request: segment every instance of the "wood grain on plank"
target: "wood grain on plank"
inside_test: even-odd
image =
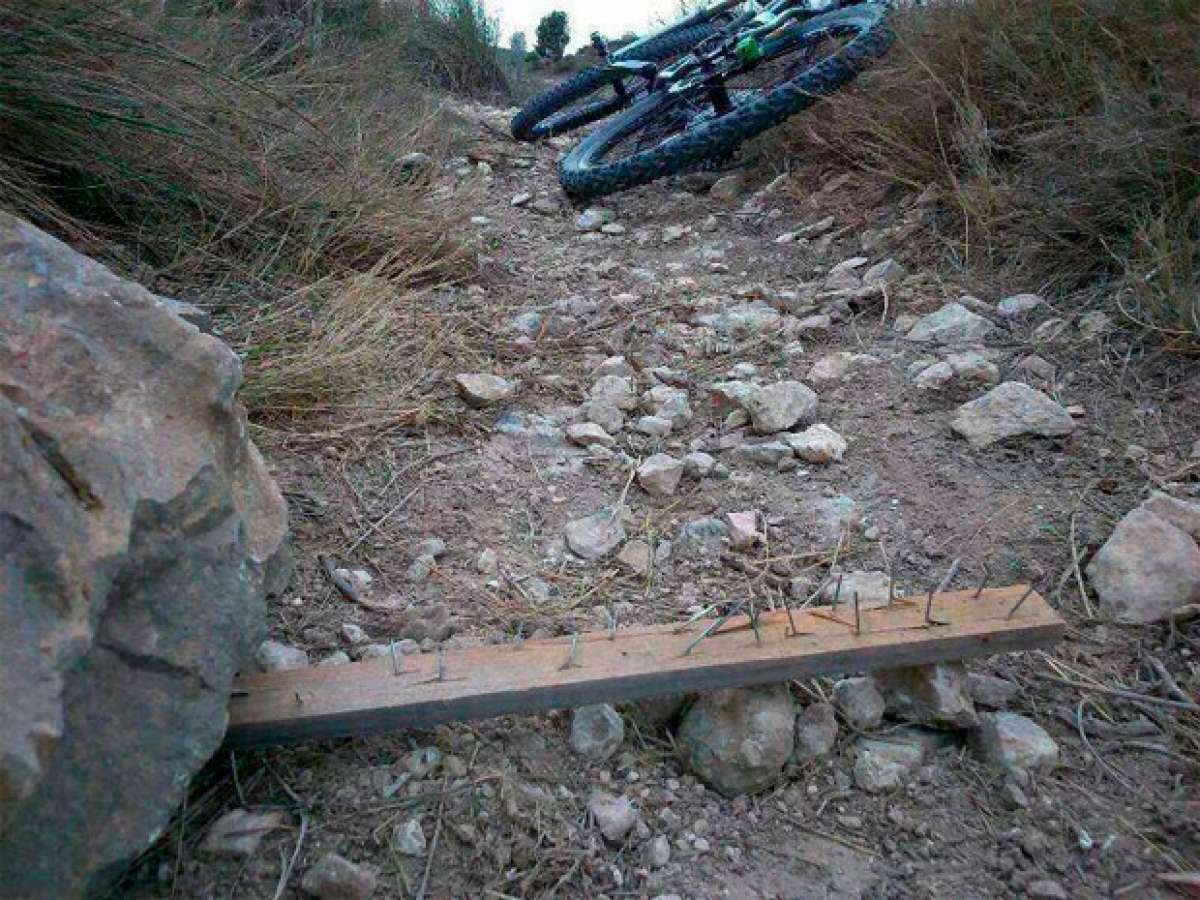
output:
[[[925,596],[901,599],[894,605],[862,605],[858,634],[852,604],[792,611],[798,634],[792,635],[786,611],[762,613],[757,637],[746,616],[734,617],[685,655],[685,650],[714,620],[703,620],[683,629],[677,624],[634,627],[542,640],[446,651],[440,681],[437,654],[375,658],[352,664],[241,676],[234,685],[227,741],[235,746],[252,746],[428,727],[447,722],[725,688],[978,656],[1048,645],[1061,637],[1066,625],[1040,595],[1032,592],[1011,619],[1007,616],[1028,589],[1023,586],[935,594],[927,624]]]

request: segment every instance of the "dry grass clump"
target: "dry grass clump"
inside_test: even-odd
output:
[[[463,280],[474,272],[474,253],[462,241],[472,192],[435,185],[436,171],[405,164],[405,156],[417,150],[440,159],[455,139],[455,125],[427,98],[428,83],[476,91],[504,89],[503,77],[487,63],[487,32],[477,6],[464,0],[441,4],[382,4],[368,0],[193,4],[121,2],[94,5],[73,0],[0,0],[0,207],[32,220],[155,290],[199,302],[218,313],[247,359],[246,400],[261,419],[283,404],[292,412],[323,409],[361,391],[352,382],[376,370],[363,360],[383,344],[413,346],[399,332],[415,320],[396,313],[429,285]],[[413,379],[416,360],[393,371]],[[324,10],[319,22],[294,14]]]
[[[1193,0],[1048,0],[1034,4],[1019,0],[944,0],[896,15],[897,42],[889,56],[851,88],[786,129],[785,146],[794,155],[830,154],[915,191],[937,184],[958,257],[972,268],[1001,271],[1064,290],[1104,283],[1132,317],[1175,338],[1200,335],[1198,287],[1200,255],[1200,4]]]

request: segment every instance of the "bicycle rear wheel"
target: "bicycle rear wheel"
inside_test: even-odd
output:
[[[600,67],[593,67],[585,70],[552,89],[536,97],[513,118],[511,125],[512,136],[519,141],[534,141],[563,134],[606,117],[635,102],[644,94],[644,80],[634,75],[617,76]],[[713,21],[666,32],[635,51],[636,59],[667,65],[716,32],[718,24]],[[625,97],[616,90],[618,82],[624,87]],[[624,58],[619,50],[613,57],[618,60]]]
[[[743,141],[774,126],[851,81],[873,58],[883,55],[893,39],[885,23],[885,7],[865,3],[817,16],[763,44],[763,61],[751,68],[731,66],[724,83],[733,108],[722,116],[715,115],[704,85],[698,82],[650,95],[594,132],[569,153],[560,166],[560,180],[567,194],[576,199],[595,198],[691,169],[709,159],[731,154]]]

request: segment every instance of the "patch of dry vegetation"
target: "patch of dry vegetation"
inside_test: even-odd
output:
[[[1067,292],[1086,286],[1104,291],[1127,316],[1181,346],[1200,335],[1200,5],[1196,0],[1048,0],[1034,4],[1021,0],[944,1],[896,14],[897,43],[889,56],[851,88],[783,131],[782,146],[792,156],[835,158],[917,192],[936,184],[942,198],[943,222],[957,258],[974,271],[997,273]]]
[[[286,427],[314,412],[358,401],[384,378],[414,382],[423,344],[440,335],[418,308],[428,286],[462,281],[473,273],[474,253],[462,242],[472,191],[437,188],[429,173],[405,164],[405,156],[418,150],[440,158],[455,139],[456,125],[428,99],[429,87],[502,96],[509,87],[495,60],[489,28],[475,3],[382,4],[376,0],[331,0],[319,5],[278,0],[246,2],[89,4],[71,0],[0,1],[0,109],[0,206],[32,221],[161,293],[184,297],[215,311],[246,358],[246,398],[256,418]]]

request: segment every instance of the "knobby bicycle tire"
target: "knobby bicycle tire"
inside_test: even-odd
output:
[[[871,60],[884,54],[894,37],[885,22],[886,8],[875,4],[861,4],[814,17],[804,24],[794,37],[775,39],[786,42],[788,51],[809,38],[830,31],[854,31],[854,37],[837,56],[828,57],[744,105],[648,149],[611,163],[598,162],[603,153],[625,136],[637,130],[673,99],[666,92],[656,92],[599,128],[574,148],[560,163],[560,182],[568,195],[579,200],[593,199],[693,169],[708,159],[731,154],[743,141],[775,126],[833,92],[855,78]]]
[[[615,96],[601,100],[570,115],[548,122],[556,114],[571,104],[613,84],[614,76],[600,67],[592,67],[578,73],[566,81],[536,97],[513,118],[511,128],[513,137],[520,141],[530,142],[568,132],[605,117],[621,109],[627,102]],[[658,62],[680,53],[690,50],[717,30],[715,23],[702,23],[664,33],[636,50],[636,59],[652,62]],[[612,56],[616,61],[623,58],[620,50]]]

